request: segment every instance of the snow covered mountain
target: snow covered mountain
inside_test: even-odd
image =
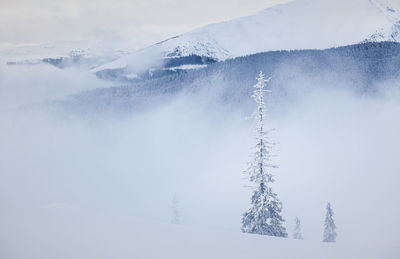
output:
[[[126,56],[94,69],[93,72],[120,70],[130,74],[141,73],[161,59],[194,55],[202,57],[206,57],[219,61],[245,55],[274,50],[317,49],[322,49],[372,41],[400,41],[400,1],[394,0],[295,0],[288,3],[271,7],[253,15],[219,23],[209,25],[158,43],[142,50]],[[137,60],[147,59],[148,64],[143,64],[138,70]]]
[[[98,42],[80,41],[61,41],[63,42],[58,42],[29,46],[19,47],[0,51],[0,61],[2,64],[15,65],[33,65],[47,63],[55,66],[61,68],[72,66],[83,66],[86,68],[91,69],[119,58],[129,53],[129,51],[109,49]]]

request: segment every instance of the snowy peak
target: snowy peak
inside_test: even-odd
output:
[[[233,57],[271,50],[294,49],[320,49],[359,43],[369,39],[378,32],[380,37],[375,39],[381,41],[398,41],[398,29],[400,17],[395,1],[381,0],[297,0],[289,3],[276,6],[264,10],[254,15],[236,19],[226,22],[209,25],[172,39],[163,43],[166,51],[170,51],[172,46],[178,46],[187,50],[186,53],[197,54],[203,54],[205,50],[197,47],[202,43],[214,44],[215,48],[224,51],[213,53],[213,57],[222,60],[228,57]]]
[[[385,28],[384,27],[380,28],[373,34],[366,41],[382,41],[387,39],[398,42],[400,41],[400,3],[398,0],[397,2],[389,0],[369,0],[387,19],[392,25]]]
[[[371,41],[400,41],[400,1],[394,0],[296,0],[291,2],[275,6],[261,11],[253,15],[215,24],[211,24],[161,42],[96,69],[98,71],[109,69],[132,67],[138,55],[162,58],[174,56],[186,56],[193,55],[209,57],[219,61],[261,52],[276,50],[314,49],[323,49],[354,44]]]
[[[393,22],[400,20],[400,3],[399,1],[387,0],[370,0],[371,3],[381,10],[381,12],[388,16]]]

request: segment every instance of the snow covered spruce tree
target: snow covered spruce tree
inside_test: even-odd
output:
[[[282,203],[278,198],[277,194],[273,192],[270,185],[274,182],[273,177],[270,170],[277,167],[271,163],[271,149],[273,144],[268,140],[267,133],[264,128],[264,121],[266,117],[264,98],[264,92],[269,92],[265,89],[267,81],[261,71],[257,79],[257,83],[254,87],[253,97],[257,106],[254,116],[256,127],[256,143],[254,157],[250,165],[246,171],[253,186],[254,192],[251,199],[251,208],[243,214],[241,231],[245,233],[249,233],[281,237],[287,237],[286,229],[283,225],[284,220],[280,214],[282,209]]]
[[[333,219],[333,214],[334,214],[330,203],[328,202],[326,209],[326,213],[325,222],[324,227],[325,225],[323,236],[323,242],[335,242],[335,241],[337,234],[335,230],[336,228],[336,226]]]
[[[174,224],[180,224],[179,210],[178,207],[179,203],[178,205],[178,200],[175,194],[172,200],[172,216],[171,223]]]
[[[303,239],[301,231],[301,223],[298,217],[296,217],[295,220],[295,227],[293,235],[294,240],[295,239]]]

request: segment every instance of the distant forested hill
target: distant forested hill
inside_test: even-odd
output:
[[[315,90],[324,91],[330,89],[346,89],[358,94],[376,94],[384,84],[383,83],[400,79],[400,44],[392,42],[383,42],[379,43],[366,43],[324,50],[273,51],[246,56],[210,64],[205,68],[186,70],[179,70],[174,73],[121,86],[99,89],[83,92],[52,104],[74,112],[92,113],[113,112],[122,112],[145,109],[168,100],[179,94],[187,93],[200,96],[229,105],[236,109],[246,109],[252,102],[250,97],[256,76],[260,70],[272,78],[269,84],[272,92],[269,96],[269,105],[289,104],[301,96]]]

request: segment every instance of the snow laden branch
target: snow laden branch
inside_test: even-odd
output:
[[[256,109],[253,117],[255,121],[256,141],[255,150],[252,161],[246,172],[249,176],[249,179],[254,189],[254,192],[251,199],[251,208],[243,214],[242,223],[242,231],[246,233],[283,237],[287,237],[286,229],[283,225],[284,220],[281,215],[282,208],[282,204],[277,195],[270,186],[274,181],[271,170],[277,167],[271,163],[271,151],[273,143],[268,140],[268,131],[265,130],[264,121],[266,118],[266,112],[264,98],[264,92],[271,92],[265,89],[266,84],[271,78],[265,79],[264,75],[261,71],[257,79],[257,83],[252,96],[256,103]]]

